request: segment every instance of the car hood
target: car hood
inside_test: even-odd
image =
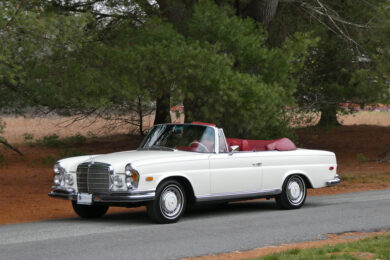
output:
[[[131,163],[133,167],[141,166],[147,164],[161,163],[164,162],[187,160],[191,157],[191,160],[198,158],[196,157],[203,158],[207,157],[210,155],[199,153],[194,152],[178,151],[179,150],[171,151],[166,151],[144,150],[134,150],[132,151],[126,151],[100,155],[91,156],[87,158],[82,158],[85,160],[77,160],[77,163],[73,163],[71,171],[76,171],[78,164],[85,162],[92,162],[90,161],[105,163],[109,164],[113,166],[115,172],[120,173],[124,173],[125,167],[128,163]]]

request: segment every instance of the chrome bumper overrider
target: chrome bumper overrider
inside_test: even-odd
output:
[[[329,186],[333,186],[337,185],[341,183],[341,180],[338,175],[332,180],[330,180],[326,182],[326,185]]]
[[[121,193],[99,194],[93,194],[93,202],[113,203],[140,202],[154,200],[155,196],[155,190],[149,190],[145,191],[131,191],[127,193]],[[53,189],[48,195],[51,197],[64,199],[69,200],[77,200],[77,193],[72,189],[61,188],[54,186],[51,188]]]

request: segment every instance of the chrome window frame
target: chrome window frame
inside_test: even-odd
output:
[[[227,142],[226,137],[222,128],[217,128],[217,132],[218,136],[217,135],[218,143],[218,148],[217,146],[218,150],[217,148],[218,153],[229,153],[229,148]],[[219,142],[219,138],[220,140],[219,135],[221,132],[222,136],[225,140],[225,145],[227,152],[219,152],[219,147],[220,149]]]

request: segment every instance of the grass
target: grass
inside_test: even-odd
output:
[[[292,259],[296,260],[299,259],[382,259],[380,260],[390,259],[390,235],[386,235],[382,236],[377,236],[370,238],[368,238],[355,242],[339,244],[331,246],[327,246],[319,248],[301,250],[303,249],[294,249],[284,252],[270,255],[255,259],[268,260],[277,260],[281,259],[285,260]]]
[[[390,181],[390,175],[385,175],[380,173],[354,174],[343,172],[341,176],[343,182],[346,183],[386,183]]]
[[[358,155],[357,153],[357,160],[360,162],[364,162],[362,163],[367,162],[370,160],[363,154],[363,153],[359,153]]]

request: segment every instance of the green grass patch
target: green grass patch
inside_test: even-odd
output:
[[[378,173],[360,174],[342,173],[341,176],[342,181],[348,183],[385,183],[390,181],[390,176],[387,176],[382,173]]]
[[[299,249],[293,249],[285,252],[274,254],[259,258],[254,259],[270,260],[307,259],[364,259],[364,256],[370,256],[369,260],[370,259],[382,259],[380,260],[388,259],[390,260],[390,235],[386,235],[382,236],[376,236],[371,238],[367,238],[356,242],[346,243],[330,246],[325,246],[320,248],[312,249],[307,249],[303,250]]]
[[[363,154],[363,153],[359,153],[358,155],[357,153],[357,160],[360,162],[364,162],[362,163],[367,162],[370,160]]]

